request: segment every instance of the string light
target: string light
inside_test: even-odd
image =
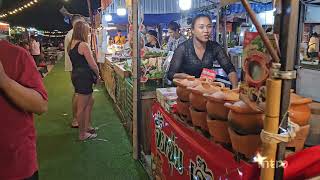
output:
[[[40,1],[38,0],[32,0],[28,2],[29,3],[24,4],[20,7],[18,7],[12,10],[10,10],[4,13],[0,14],[0,19],[5,18],[11,15],[15,15],[16,13],[21,12],[26,9],[38,3]]]

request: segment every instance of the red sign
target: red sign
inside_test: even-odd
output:
[[[260,170],[256,164],[250,164],[243,161],[237,162],[234,158],[233,154],[219,145],[212,142],[197,132],[176,120],[157,103],[155,103],[152,108],[153,118],[151,123],[152,133],[151,145],[152,159],[152,174],[155,179],[168,180],[207,180],[220,179],[224,180],[228,179],[235,180],[259,180]],[[320,174],[320,146],[315,146],[296,153],[286,158],[288,165],[285,169],[283,179],[288,180],[296,180],[312,178]]]
[[[164,111],[158,103],[155,103],[153,107],[152,136],[151,148],[152,154],[152,161],[153,177],[158,178],[169,180],[174,178],[176,180],[184,180],[188,179],[193,180],[199,179],[203,180],[224,179],[240,180],[251,179],[258,179],[259,170],[256,164],[251,165],[243,161],[238,162],[234,159],[233,154],[228,151],[221,146],[212,142],[195,131],[187,127],[183,124],[172,118],[171,115]]]
[[[201,75],[201,78],[206,78],[211,80],[214,81],[217,73],[213,70],[211,69],[203,68]]]

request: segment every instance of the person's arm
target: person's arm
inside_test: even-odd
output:
[[[170,65],[167,78],[172,81],[174,77],[175,78],[179,78],[183,76],[181,75],[180,77],[179,72],[180,68],[183,61],[184,53],[185,49],[183,45],[180,45],[174,52],[174,54],[170,63]],[[175,75],[176,74],[178,75]]]
[[[234,89],[238,88],[238,80],[237,73],[235,72],[230,72],[228,75],[228,77],[232,85],[233,90]]]
[[[79,53],[84,55],[91,69],[95,72],[96,76],[100,78],[99,70],[98,66],[93,57],[92,53],[88,44],[86,43],[80,43],[80,51]]]
[[[25,111],[34,113],[38,114],[42,114],[48,110],[48,102],[42,97],[40,93],[35,90],[31,88],[25,87],[7,76],[0,60],[0,88],[11,101],[20,108]]]
[[[171,51],[172,47],[172,43],[173,45],[172,41],[171,37],[170,37],[167,44],[167,49],[165,50],[170,51]]]
[[[230,83],[231,81],[232,87],[234,89],[238,88],[238,80],[236,71],[234,66],[231,61],[230,57],[227,55],[225,50],[224,50],[217,42],[214,50],[215,52],[215,59],[219,62],[220,66],[221,66],[228,76]]]

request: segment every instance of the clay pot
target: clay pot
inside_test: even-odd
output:
[[[262,143],[260,137],[260,135],[240,135],[235,132],[232,128],[228,128],[228,130],[230,137],[232,145],[232,147],[234,151],[245,155],[246,158],[251,159],[253,158],[261,147]]]
[[[194,126],[199,127],[203,130],[208,131],[209,129],[208,130],[207,119],[207,112],[203,112],[195,110],[194,108],[190,107],[189,110],[190,110],[192,123]]]
[[[189,102],[183,102],[179,99],[177,99],[177,110],[178,114],[184,118],[184,120],[189,121],[191,121],[191,117],[189,109],[190,105]]]
[[[237,102],[233,104],[227,103],[224,105],[231,110],[230,111],[228,115],[229,126],[235,131],[240,134],[244,135],[251,134],[259,134],[263,128],[263,125],[264,115],[261,111],[252,109],[246,104],[242,101]]]
[[[228,123],[227,121],[215,120],[211,119],[211,118],[208,114],[207,119],[207,123],[210,135],[212,136],[214,141],[218,143],[230,144],[231,142],[231,141],[228,130]]]
[[[226,103],[233,103],[237,101],[239,101],[239,93],[235,91],[231,90],[225,90],[227,89],[211,94],[204,94],[204,98],[205,96],[207,100],[206,108],[209,116],[214,118],[217,119],[223,120],[227,120],[228,116],[229,110],[230,109],[223,105]]]
[[[224,86],[224,84],[216,82],[211,83],[209,82],[200,82],[202,83],[195,87],[188,87],[187,90],[188,88],[191,92],[189,96],[189,99],[192,107],[197,110],[202,111],[206,111],[206,105],[207,99],[202,95],[208,93],[210,93],[208,94],[220,91]]]
[[[300,127],[300,129],[296,134],[296,136],[292,141],[288,142],[287,147],[293,147],[295,148],[295,152],[297,152],[303,150],[305,142],[309,133],[310,125],[308,125]]]
[[[309,124],[309,122],[311,115],[311,109],[309,106],[310,103],[312,103],[312,99],[308,98],[304,98],[293,93],[291,93],[290,103],[289,114],[291,121],[301,126],[304,126]]]
[[[186,89],[189,87],[194,87],[200,84],[202,80],[203,81],[205,80],[201,79],[197,79],[193,76],[189,76],[185,79],[174,79],[173,81],[177,86],[176,91],[178,96],[180,100],[185,101],[189,101],[189,98],[190,90]]]

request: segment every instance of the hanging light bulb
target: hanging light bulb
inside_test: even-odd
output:
[[[125,16],[126,14],[126,9],[124,8],[118,8],[117,11],[117,15],[121,16]]]
[[[104,17],[106,22],[111,22],[112,20],[112,16],[110,14],[106,14]]]
[[[117,9],[117,15],[121,16],[125,16],[126,14],[126,10],[123,6],[122,8],[122,0],[119,0],[119,7]]]
[[[191,9],[192,4],[192,0],[179,0],[179,5],[180,9],[184,11],[187,10]]]

